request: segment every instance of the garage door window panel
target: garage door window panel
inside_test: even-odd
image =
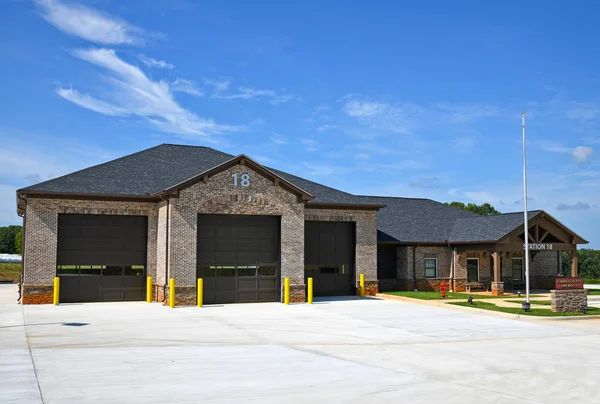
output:
[[[83,276],[100,276],[101,274],[101,267],[84,266],[80,266],[80,275]]]
[[[261,277],[275,277],[277,274],[276,264],[270,264],[264,265],[266,264],[261,264],[258,269],[258,276]]]

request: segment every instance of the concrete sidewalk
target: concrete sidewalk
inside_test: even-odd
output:
[[[597,382],[600,372],[600,325],[594,321],[575,321],[547,324],[509,320],[396,301],[349,298],[286,306],[276,303],[177,308],[173,309],[141,302],[30,306],[22,307],[14,303],[15,286],[0,285],[0,403],[82,403],[134,403],[157,402],[182,403],[282,403],[396,403],[484,403],[562,403],[573,400],[584,403],[600,402],[600,387]]]

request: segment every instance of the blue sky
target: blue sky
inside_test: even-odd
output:
[[[352,193],[430,198],[441,201],[489,202],[502,212],[522,210],[521,153],[521,110],[527,110],[530,209],[544,209],[590,241],[590,247],[600,248],[596,229],[600,227],[600,161],[598,156],[600,109],[600,56],[598,52],[600,5],[592,1],[565,2],[395,1],[194,1],[178,0],[126,1],[4,1],[0,5],[0,112],[0,225],[17,223],[15,189],[162,143],[205,145],[234,154],[245,153],[263,163]]]

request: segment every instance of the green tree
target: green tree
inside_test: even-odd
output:
[[[23,230],[21,227],[16,234],[15,237],[15,245],[16,253],[20,255],[24,254],[23,253],[22,248]]]
[[[450,203],[445,203],[446,205],[461,209],[467,211],[480,215],[486,216],[489,215],[496,215],[501,213],[488,203],[484,203],[479,205],[472,203],[466,204],[458,201],[454,201]]]
[[[588,249],[581,249],[577,251],[578,263],[578,271],[579,275],[587,280],[600,280],[600,250]],[[571,266],[572,258],[565,252],[562,253],[562,275],[567,276],[571,276]]]
[[[12,226],[0,227],[0,253],[4,253],[13,254],[17,253],[15,242],[17,232],[21,231],[21,226],[10,225]]]

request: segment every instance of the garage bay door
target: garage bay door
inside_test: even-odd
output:
[[[197,261],[197,276],[204,279],[204,300],[206,304],[216,303],[267,302],[278,301],[280,293],[279,268],[279,238],[280,218],[275,216],[223,215],[202,215],[198,216]]]
[[[305,221],[305,279],[313,278],[315,296],[332,296],[353,295],[355,290],[354,279],[355,233],[355,222],[348,222]]]
[[[145,299],[147,239],[147,216],[138,216],[58,214],[57,274],[61,279],[60,302],[83,302],[141,300]]]

